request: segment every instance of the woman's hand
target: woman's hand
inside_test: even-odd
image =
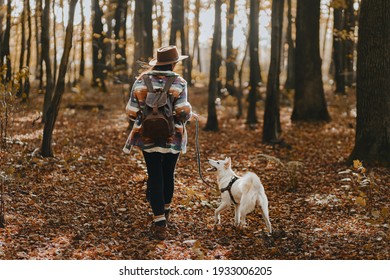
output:
[[[191,116],[189,120],[189,121],[193,121],[199,119],[199,115],[193,112],[192,112]]]

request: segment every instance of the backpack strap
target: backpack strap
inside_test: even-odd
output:
[[[148,91],[149,92],[153,92],[154,90],[151,79],[149,77],[146,73],[144,76],[143,74],[143,79]]]
[[[175,80],[176,80],[176,76],[171,76],[169,77],[168,77],[167,81],[165,84],[162,92],[165,93],[167,93],[170,88]],[[151,80],[147,74],[143,76],[143,78],[144,82],[148,90],[148,92],[154,92],[154,88]]]
[[[165,93],[167,93],[175,80],[176,80],[176,76],[170,76],[167,80],[167,82],[166,82],[162,92]]]

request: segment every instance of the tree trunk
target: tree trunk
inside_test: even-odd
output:
[[[68,24],[66,30],[66,35],[65,39],[64,50],[60,64],[58,77],[55,89],[55,93],[50,105],[49,109],[47,113],[47,120],[44,127],[42,144],[41,151],[43,157],[53,157],[52,144],[52,135],[54,128],[57,116],[59,111],[61,99],[64,92],[65,84],[65,77],[67,70],[70,52],[72,47],[73,29],[73,23],[74,19],[75,7],[77,3],[77,0],[71,0],[69,8],[69,15]]]
[[[355,146],[349,158],[350,162],[357,159],[363,161],[368,165],[386,166],[390,167],[390,90],[390,66],[390,2],[387,0],[382,0],[372,1],[362,0],[359,22],[357,69],[357,110]]]
[[[41,44],[41,38],[39,30],[41,30],[42,10],[42,0],[37,0],[36,3],[34,19],[35,19],[35,34],[36,54],[36,58],[35,79],[39,81],[39,89],[41,90],[43,89],[42,72],[42,65]]]
[[[260,84],[261,80],[261,74],[259,62],[259,50],[258,46],[259,38],[259,0],[250,1],[250,23],[249,30],[250,28],[249,37],[249,43],[250,65],[250,90],[248,98],[249,105],[247,115],[247,122],[249,125],[251,127],[257,123],[256,108],[257,100],[259,99],[258,92],[258,88]]]
[[[138,73],[141,68],[141,66],[139,62],[143,63],[149,61],[153,56],[153,46],[152,23],[152,16],[153,0],[135,0],[134,23],[134,53],[132,77],[133,82],[135,81],[135,77],[140,73]]]
[[[30,68],[31,54],[31,48],[32,28],[31,14],[30,5],[30,1],[28,0],[26,2],[27,13],[28,29],[27,48],[26,66],[28,69]],[[29,79],[30,74],[30,70],[29,69],[28,72],[25,78],[24,91],[23,95],[22,96],[22,102],[26,102],[27,101],[29,97],[30,87],[30,77]]]
[[[26,36],[25,27],[27,11],[27,5],[26,0],[23,0],[23,8],[21,16],[21,43],[20,41],[21,48],[19,60],[19,70],[20,72],[24,65],[25,54],[26,38]]]
[[[2,12],[0,12],[0,43],[2,43],[3,35],[3,19],[4,13]],[[3,7],[4,5],[4,0],[0,0],[0,7]],[[0,66],[2,65],[2,61],[0,61]],[[1,46],[0,48],[0,56],[1,54]]]
[[[281,125],[280,122],[279,99],[279,94],[281,58],[282,42],[283,22],[284,0],[273,0],[272,5],[272,14],[271,55],[271,60],[267,83],[267,90],[264,115],[263,138],[262,137],[264,143],[276,143],[280,142]]]
[[[171,30],[169,44],[172,45],[177,45],[177,35],[180,35],[180,41],[181,53],[184,54],[189,55],[186,37],[186,33],[184,28],[185,22],[185,9],[184,0],[172,0],[172,15]],[[191,85],[192,81],[190,70],[190,66],[191,58],[184,60],[183,63],[183,78]]]
[[[347,39],[345,43],[345,48],[344,55],[345,61],[344,65],[348,75],[346,75],[345,80],[347,86],[352,86],[356,81],[356,71],[354,68],[354,62],[355,40],[354,36],[356,25],[356,19],[354,5],[354,0],[347,0],[347,8],[344,13],[345,13],[345,28],[348,35]]]
[[[147,61],[151,59],[153,56],[154,47],[153,34],[153,0],[144,0],[144,9],[145,15],[144,19],[143,38],[144,41],[143,46],[145,49],[143,53],[143,57],[145,57]]]
[[[52,28],[53,32],[53,48],[54,52],[53,63],[53,81],[57,80],[56,79],[57,73],[57,36],[55,36],[56,32],[56,24],[57,26],[56,20],[55,7],[56,2],[57,1],[53,0],[52,4],[53,18],[53,24]],[[61,5],[62,10],[64,9],[63,5]]]
[[[243,71],[245,64],[246,59],[248,54],[249,46],[249,33],[246,40],[246,45],[243,57],[240,65],[240,69],[238,72],[239,85],[239,89],[237,93],[237,108],[238,106],[237,118],[241,118],[243,113],[242,103],[243,91],[244,90],[243,85],[243,80],[242,75],[243,77]]]
[[[105,52],[105,56],[104,60],[106,72],[108,69],[112,69],[114,61],[113,56],[113,50],[114,46],[113,41],[113,20],[115,16],[115,10],[113,11],[112,12],[111,8],[115,3],[116,2],[120,2],[122,1],[110,0],[107,0],[103,1],[103,7],[110,7],[110,9],[107,9],[104,13],[105,24],[104,25],[106,28],[105,39],[106,37],[104,44]]]
[[[190,45],[189,40],[190,26],[188,18],[190,13],[190,7],[189,0],[185,0],[186,5],[185,6],[185,22],[184,35],[185,47],[183,51],[182,52],[187,55],[189,56],[189,59],[187,59],[183,61],[184,65],[184,77],[188,83],[189,86],[193,85],[192,74],[193,64],[193,60],[191,56],[190,58],[190,53],[189,46]]]
[[[106,66],[105,61],[106,63],[106,57],[105,36],[103,32],[103,25],[102,21],[103,13],[98,0],[92,0],[92,7],[93,21],[92,25],[93,29],[93,44],[92,42],[93,48],[93,70],[92,87],[98,87],[105,92],[106,90],[105,80]]]
[[[163,27],[164,9],[164,2],[162,1],[160,1],[158,5],[156,3],[155,14],[157,23],[158,41],[158,46],[162,46],[163,42]]]
[[[235,81],[234,76],[235,78],[236,64],[237,50],[233,48],[233,37],[234,29],[235,7],[235,0],[230,0],[229,5],[229,9],[227,15],[228,20],[227,20],[226,43],[226,84],[225,86],[230,95],[235,96],[237,95],[237,91],[235,85]]]
[[[172,16],[171,27],[169,44],[172,45],[176,45],[177,41],[177,36],[179,32],[180,37],[180,41],[181,45],[185,44],[185,42],[183,42],[184,32],[184,0],[172,0],[171,3],[171,10]]]
[[[126,70],[127,63],[126,54],[126,28],[127,6],[127,0],[122,1],[118,1],[115,13],[115,25],[114,29],[115,37],[115,66],[117,72],[118,70],[121,74],[123,71],[125,76],[126,72],[121,70]]]
[[[194,29],[194,42],[192,59],[194,59],[196,56],[197,62],[197,67],[199,72],[202,72],[201,61],[200,51],[199,40],[200,32],[199,34],[200,26],[200,18],[199,20],[200,13],[200,9],[201,3],[200,5],[200,0],[196,0],[195,3],[195,9],[194,14],[195,12],[195,17],[194,22],[195,20]]]
[[[45,63],[46,71],[46,90],[44,98],[43,113],[42,122],[45,122],[47,117],[47,111],[50,105],[52,99],[52,95],[54,86],[54,82],[52,74],[50,54],[50,37],[49,33],[50,21],[50,0],[45,0],[45,5],[42,16],[42,32],[41,34],[42,58]]]
[[[78,74],[78,70],[76,66],[77,56],[77,44],[78,40],[73,35],[73,43],[75,47],[72,50],[72,54],[73,56],[72,61],[69,66],[68,76],[69,76],[70,78],[71,74],[73,74],[71,82],[71,87],[76,87],[80,79]]]
[[[3,34],[2,39],[2,46],[0,46],[0,50],[1,56],[0,54],[1,65],[3,65],[5,58],[5,63],[7,67],[6,76],[2,79],[6,82],[10,81],[11,80],[12,72],[11,66],[10,49],[10,41],[11,24],[12,2],[11,0],[8,0],[7,7],[6,24],[6,28]]]
[[[292,117],[292,121],[329,121],[330,117],[328,113],[324,92],[321,69],[321,60],[319,46],[319,30],[320,8],[320,0],[298,0],[297,9],[296,30],[296,62],[297,60],[295,73],[296,77],[296,90],[294,100],[294,107]]]
[[[287,33],[288,55],[287,70],[287,78],[285,84],[285,89],[289,90],[294,89],[295,89],[295,47],[292,35],[292,29],[293,25],[292,16],[292,0],[287,0],[288,4],[288,12],[287,16],[288,20]]]
[[[85,24],[84,5],[83,0],[80,0],[80,4],[81,20],[81,35],[80,42],[81,40],[80,53],[80,66],[79,75],[80,77],[84,77],[85,75],[85,52],[84,48],[85,40]]]
[[[24,0],[23,1],[23,8],[21,16],[21,40],[20,44],[21,48],[20,50],[19,65],[19,72],[22,70],[25,64],[24,63],[26,47],[26,34],[25,29],[26,25],[27,5],[28,1]],[[19,85],[20,85],[16,94],[17,97],[22,97],[22,95],[24,90],[23,83],[23,79],[22,75],[19,79]]]
[[[344,26],[343,9],[340,7],[334,7],[334,11],[333,44],[333,57],[335,73],[334,75],[335,77],[336,93],[345,94],[345,78],[344,57],[344,51],[345,39],[343,39],[341,35],[344,30]]]
[[[208,108],[208,115],[206,124],[204,130],[209,131],[218,131],[218,123],[215,100],[216,100],[218,88],[217,81],[219,70],[219,65],[217,61],[221,59],[217,57],[221,55],[220,51],[218,54],[218,49],[221,39],[221,0],[215,0],[215,14],[214,29],[212,46],[211,51],[210,73],[209,80],[209,85]]]
[[[219,16],[219,26],[220,34],[221,35],[217,36],[217,40],[216,42],[217,46],[216,67],[217,71],[216,72],[217,93],[217,97],[220,97],[221,95],[222,85],[222,81],[220,75],[220,69],[222,62],[222,39],[221,18],[221,9],[220,7]]]

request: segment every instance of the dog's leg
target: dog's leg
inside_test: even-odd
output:
[[[246,225],[246,214],[244,213],[242,214],[241,215],[240,223],[243,227],[244,226]]]
[[[235,209],[235,220],[234,224],[235,226],[239,226],[241,217],[240,213],[241,213],[240,205],[234,205]]]
[[[261,213],[264,220],[266,224],[267,229],[269,233],[272,233],[272,227],[269,218],[268,207],[268,203],[262,203],[260,204],[261,208]]]
[[[229,203],[227,203],[223,201],[222,202],[219,207],[215,210],[215,224],[219,224],[221,223],[220,216],[220,212],[225,209],[225,208],[229,206]]]

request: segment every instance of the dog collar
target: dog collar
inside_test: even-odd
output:
[[[237,176],[233,176],[230,181],[227,187],[223,188],[221,188],[221,192],[224,193],[222,192],[228,191],[231,199],[234,204],[237,204],[237,202],[235,201],[233,196],[231,192],[232,185],[235,184],[233,183],[239,179]]]

